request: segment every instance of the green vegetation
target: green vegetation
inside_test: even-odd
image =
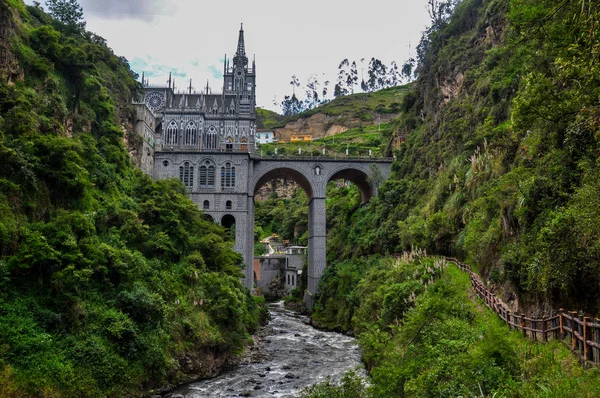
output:
[[[600,391],[599,369],[584,370],[567,348],[559,342],[538,343],[527,340],[520,334],[509,330],[503,322],[477,299],[474,303],[469,296],[472,292],[468,275],[453,265],[446,268],[419,253],[412,253],[400,259],[370,259],[362,262],[338,264],[336,270],[328,269],[321,285],[326,295],[321,297],[316,316],[335,322],[351,320],[363,352],[363,357],[371,376],[368,388],[356,375],[348,374],[338,387],[329,382],[311,387],[304,392],[304,397],[376,397],[469,396],[532,397],[539,396],[568,397],[593,397]],[[430,284],[421,282],[432,278],[436,281]]]
[[[4,77],[0,81],[0,299],[0,397],[131,397],[153,388],[204,375],[201,370],[217,366],[206,359],[222,360],[239,353],[265,313],[261,305],[241,284],[241,256],[232,250],[233,243],[223,229],[205,220],[179,180],[153,181],[133,168],[123,142],[123,126],[129,125],[133,110],[129,104],[138,87],[125,59],[114,56],[102,38],[89,33],[81,34],[47,16],[39,8],[19,5],[0,15],[14,20],[0,22],[14,28],[10,38],[25,79],[9,85]]]
[[[600,106],[597,93],[600,88],[600,30],[593,28],[600,23],[600,9],[583,7],[581,1],[485,0],[463,0],[446,21],[430,31],[419,47],[419,78],[403,99],[401,116],[391,125],[395,134],[405,136],[407,141],[397,150],[392,177],[380,187],[378,196],[367,206],[358,210],[342,228],[331,230],[330,259],[376,253],[396,253],[416,246],[434,253],[456,255],[477,266],[484,277],[511,287],[519,297],[524,309],[546,304],[598,313],[600,300],[600,243],[599,182]]]
[[[481,276],[517,294],[521,310],[558,307],[600,313],[600,211],[600,103],[598,95],[600,88],[600,9],[580,0],[462,0],[448,18],[439,18],[419,46],[418,79],[403,98],[400,117],[392,123],[393,134],[407,139],[398,149],[391,178],[379,188],[378,195],[367,206],[359,207],[352,197],[338,195],[327,204],[339,210],[337,219],[328,219],[328,267],[320,284],[313,319],[327,329],[353,332],[358,336],[370,375],[369,387],[350,376],[338,387],[326,383],[307,390],[305,396],[362,396],[385,397],[420,396],[598,396],[598,369],[584,370],[561,342],[544,344],[528,341],[510,330],[478,301],[470,301],[468,276],[452,266],[432,285],[411,284],[420,278],[427,260],[418,257],[400,263],[376,257],[418,247],[433,253],[456,255],[476,265]]]
[[[274,127],[280,125],[284,118],[283,116],[276,113],[267,109],[257,107],[256,110],[257,122],[256,120],[257,125],[257,129],[269,129]]]
[[[388,143],[393,131],[390,123],[383,123],[360,127],[352,128],[342,133],[331,136],[310,141],[280,143],[260,144],[259,151],[264,156],[275,156],[275,148],[277,148],[277,156],[323,156],[323,148],[325,148],[325,156],[332,156],[345,157],[347,148],[349,157],[368,157],[371,149],[371,157],[382,157],[387,154],[388,148]],[[301,147],[301,153],[298,152]]]

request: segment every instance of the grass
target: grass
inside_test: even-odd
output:
[[[392,127],[390,123],[383,123],[379,125],[375,124],[364,127],[356,127],[336,135],[318,139],[311,141],[298,142],[261,144],[257,152],[265,156],[274,156],[276,147],[278,156],[323,156],[323,147],[326,151],[326,156],[333,156],[342,157],[346,156],[346,149],[348,149],[348,156],[353,157],[369,157],[369,150],[372,150],[371,156],[376,157],[382,157],[384,153],[387,142],[386,137],[390,136],[392,132]],[[302,155],[298,153],[299,148],[302,148]]]

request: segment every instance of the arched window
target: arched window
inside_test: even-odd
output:
[[[234,168],[230,162],[226,163],[224,167],[221,167],[221,187],[226,188],[236,187],[235,186],[235,166]]]
[[[165,143],[168,145],[173,145],[178,144],[178,129],[177,124],[173,119],[167,126]]]
[[[233,142],[232,138],[227,138],[226,143],[226,151],[228,152],[232,152],[233,150]]]
[[[214,188],[215,184],[215,180],[216,168],[211,162],[207,160],[207,161],[203,163],[200,167],[199,171],[200,177],[200,188]]]
[[[204,144],[206,149],[216,149],[218,144],[217,139],[217,134],[216,130],[212,125],[208,130],[205,136],[205,142]]]
[[[192,165],[191,167],[189,162],[185,162],[183,166],[180,166],[180,179],[184,184],[187,187],[192,187],[193,185],[193,181],[194,169]]]
[[[207,201],[206,199],[203,203],[203,208],[204,210],[208,210],[210,206],[209,203],[208,199]]]
[[[243,152],[247,152],[247,141],[246,137],[243,137],[240,141],[240,151]]]
[[[232,209],[232,201],[226,201],[226,209]]]
[[[197,130],[196,125],[193,121],[189,121],[187,125],[185,131],[185,136],[184,145],[197,145]]]

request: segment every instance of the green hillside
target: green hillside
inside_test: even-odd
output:
[[[379,190],[379,195],[367,206],[348,214],[346,223],[330,231],[329,257],[334,260],[380,252],[395,253],[418,246],[434,253],[457,255],[475,265],[486,279],[503,286],[507,299],[519,298],[520,310],[563,307],[598,313],[600,309],[600,218],[599,129],[600,53],[599,8],[582,8],[581,1],[463,0],[449,19],[434,26],[419,46],[419,77],[402,101],[402,114],[392,125],[393,133],[407,138],[396,153],[392,176]]]
[[[264,314],[259,304],[240,283],[242,257],[232,250],[233,243],[223,229],[205,220],[197,207],[188,199],[185,187],[177,180],[153,181],[132,166],[124,142],[123,128],[131,125],[131,101],[139,87],[125,59],[115,56],[101,37],[59,23],[35,7],[25,7],[21,1],[0,2],[0,24],[9,33],[9,40],[1,43],[10,53],[0,68],[0,397],[132,397],[165,385],[214,374],[225,360],[239,353]]]
[[[270,110],[257,107],[256,110],[256,114],[257,118],[256,122],[257,126],[257,129],[269,129],[279,125],[283,120],[284,116],[280,115],[277,113]]]
[[[352,94],[338,97],[315,108],[303,112],[285,119],[285,122],[307,117],[317,113],[321,113],[331,116],[337,116],[345,114],[355,116],[364,119],[364,121],[373,121],[373,112],[382,114],[389,113],[398,113],[404,96],[408,91],[409,85],[404,85],[387,88],[378,91]]]

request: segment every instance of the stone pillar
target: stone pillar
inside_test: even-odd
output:
[[[309,311],[312,310],[313,302],[319,280],[326,266],[326,201],[325,197],[313,197],[309,204],[308,247],[308,272],[307,279],[308,285],[304,300]]]
[[[250,291],[254,292],[254,227],[255,205],[253,196],[249,195],[247,199],[247,210],[246,217],[247,215],[246,234],[246,244],[245,251],[243,252],[245,267],[245,285]]]

